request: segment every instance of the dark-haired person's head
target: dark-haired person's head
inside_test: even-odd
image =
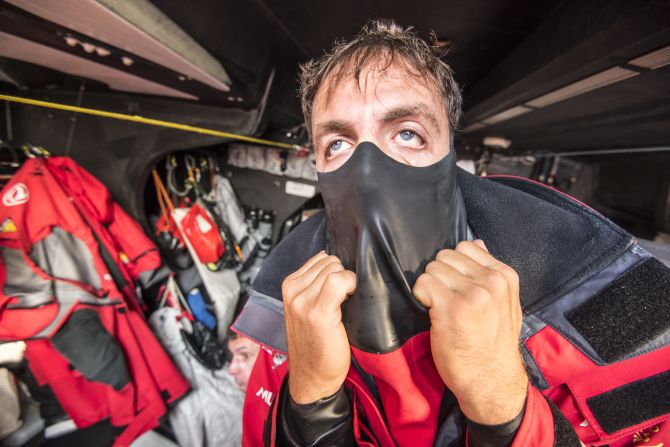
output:
[[[323,172],[332,171],[344,163],[359,143],[366,141],[372,142],[393,159],[412,166],[427,166],[443,158],[449,152],[452,133],[457,127],[461,114],[461,93],[449,66],[441,60],[434,47],[417,35],[412,28],[404,28],[390,21],[378,20],[368,23],[354,39],[345,43],[336,43],[332,50],[320,58],[311,61],[301,67],[300,90],[302,109],[317,158],[317,170]]]

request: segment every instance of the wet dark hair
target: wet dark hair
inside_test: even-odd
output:
[[[326,94],[330,96],[331,89],[348,73],[359,79],[362,69],[374,63],[382,71],[397,62],[403,63],[409,74],[421,79],[433,87],[442,96],[451,131],[457,129],[462,112],[462,99],[460,89],[453,76],[453,72],[449,66],[440,59],[439,48],[418,37],[412,27],[404,28],[390,20],[374,20],[367,23],[356,37],[349,42],[337,41],[331,50],[319,58],[312,60],[300,66],[300,92],[301,105],[308,131],[311,137],[312,106],[317,93],[323,85],[325,78],[329,79]],[[431,33],[431,41],[436,41],[435,35]]]

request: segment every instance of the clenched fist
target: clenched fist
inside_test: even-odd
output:
[[[519,296],[519,280],[515,271],[490,255],[481,241],[463,241],[453,250],[441,250],[416,281],[413,291],[417,299],[428,308],[431,321],[430,337],[432,354],[438,371],[445,385],[454,393],[465,416],[474,422],[491,425],[507,422],[519,414],[525,402],[528,382],[518,346],[522,320]]]
[[[356,278],[355,273],[345,270],[337,257],[327,255],[322,251],[306,262],[304,266],[286,278],[282,285],[289,359],[289,392],[295,403],[306,404],[335,394],[343,384],[350,365],[350,348],[342,320],[341,305],[356,290]]]

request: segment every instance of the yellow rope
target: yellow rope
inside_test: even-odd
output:
[[[143,117],[136,115],[131,115],[69,105],[0,94],[0,100],[8,101],[53,109],[68,111],[114,119],[139,123],[156,126],[176,129],[184,131],[210,135],[258,144],[294,150],[301,150],[302,146],[262,139],[226,132],[183,124]]]

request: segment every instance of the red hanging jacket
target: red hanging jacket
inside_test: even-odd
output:
[[[161,259],[158,249],[142,230],[139,224],[122,209],[119,204],[113,201],[109,192],[102,183],[68,157],[50,157],[45,165],[65,192],[96,236],[111,255],[112,264],[117,267],[127,284],[121,290],[130,305],[135,307],[139,310],[141,306],[136,293],[135,285],[149,286],[161,270]],[[119,277],[115,282],[124,282]]]
[[[124,446],[144,432],[158,425],[158,419],[167,412],[166,404],[175,401],[188,390],[189,384],[181,375],[145,323],[135,290],[136,284],[154,280],[161,263],[156,248],[139,227],[111,198],[108,192],[100,182],[67,157],[27,160],[0,194],[3,205],[0,209],[0,340],[27,340],[26,358],[33,374],[41,386],[49,385],[65,410],[80,429],[109,418],[112,425],[126,428],[116,439],[115,445]]]

